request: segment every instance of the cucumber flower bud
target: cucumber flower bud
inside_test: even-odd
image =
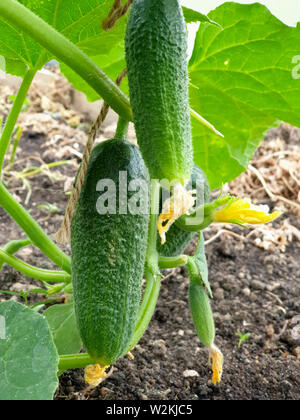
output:
[[[214,210],[212,216],[213,222],[230,223],[238,224],[243,226],[245,223],[250,224],[261,224],[270,222],[282,215],[282,212],[276,211],[269,213],[269,207],[264,205],[258,206],[253,205],[249,199],[242,199],[233,197],[226,206],[220,209]]]

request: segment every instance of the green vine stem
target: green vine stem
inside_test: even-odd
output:
[[[14,163],[16,155],[16,153],[19,143],[21,137],[23,132],[23,129],[20,127],[22,126],[18,126],[16,130],[16,134],[15,134],[13,143],[12,148],[11,155],[9,161],[9,167],[12,167]]]
[[[6,244],[3,250],[7,253],[11,255],[12,255],[16,254],[19,250],[33,243],[28,239],[24,239],[22,240],[13,240]],[[0,271],[2,270],[2,266],[4,262],[0,257]]]
[[[62,354],[59,358],[59,365],[58,363],[59,374],[63,373],[64,371],[69,369],[84,368],[89,365],[91,365],[95,363],[87,353],[82,353],[84,354],[63,355]]]
[[[157,220],[159,212],[160,192],[160,185],[158,181],[154,179],[151,183],[151,200],[150,219],[149,223],[148,244],[146,256],[146,269],[156,275],[159,270],[158,263],[157,240]]]
[[[115,136],[115,138],[127,140],[128,139],[128,135],[129,121],[122,119],[124,118],[119,117],[116,131]]]
[[[138,318],[134,334],[129,344],[127,352],[131,351],[138,343],[144,334],[148,327],[156,307],[157,301],[159,296],[161,283],[161,275],[154,275],[148,272],[146,278],[147,285],[145,291],[142,303],[139,311]]]
[[[25,75],[17,95],[10,112],[3,130],[0,141],[0,175],[1,175],[5,154],[6,154],[9,144],[11,138],[18,118],[22,108],[28,92],[34,77],[36,73],[36,69],[29,69]],[[0,7],[4,5],[0,4]]]
[[[80,49],[63,35],[24,6],[20,2],[13,0],[0,1],[0,15],[19,30],[26,33],[60,60],[66,64],[79,75],[120,115],[127,120],[132,120],[132,115],[130,103],[127,97],[105,73]]]
[[[0,183],[0,204],[24,231],[28,236],[34,245],[36,246],[59,267],[70,274],[71,272],[71,265],[70,258],[52,241],[24,208],[14,199],[1,182]]]
[[[179,255],[181,256],[171,257],[167,257],[159,256],[159,260],[158,261],[160,269],[170,269],[178,267],[185,266],[188,260],[188,256],[184,255]]]
[[[190,281],[202,286],[202,281],[200,276],[199,275],[199,271],[196,263],[193,257],[189,257],[187,261],[186,266],[188,270]]]
[[[71,277],[68,273],[61,271],[47,270],[38,268],[30,265],[13,256],[1,249],[0,250],[0,260],[3,260],[7,264],[29,277],[45,282],[59,283],[62,282],[67,283],[71,282]]]
[[[32,244],[31,240],[27,238],[26,239],[14,240],[11,241],[5,245],[4,250],[6,252],[11,255],[12,255],[16,254],[19,250]]]
[[[157,234],[157,222],[160,193],[160,186],[157,180],[152,181],[151,202],[151,210],[149,228],[149,232],[148,247],[147,251],[145,269],[146,285],[142,302],[140,306],[137,318],[138,319],[134,334],[131,340],[127,351],[132,350],[144,334],[149,324],[154,313],[160,291],[161,279],[161,274],[159,270],[158,258],[159,258],[156,248]]]

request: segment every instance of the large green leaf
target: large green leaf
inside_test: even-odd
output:
[[[113,0],[91,0],[87,1],[75,0],[45,0],[41,1],[31,0],[17,0],[68,38],[85,52],[89,55],[93,55],[106,54],[123,39],[124,30],[126,23],[126,19],[120,19],[111,31],[105,32],[102,28],[101,23],[107,16],[113,4]],[[24,33],[16,29],[4,21],[0,18],[0,32],[2,35],[0,41],[0,55],[4,56],[9,62],[9,66],[7,66],[7,71],[13,74],[22,75],[27,66],[32,67],[41,66],[51,58],[51,55],[47,52],[37,43]]]
[[[112,80],[116,79],[126,66],[124,51],[124,39],[127,21],[125,16],[118,24],[117,30],[110,31],[99,35],[97,38],[97,46],[94,40],[87,39],[79,45],[90,55],[93,60]],[[75,89],[82,91],[90,102],[100,99],[97,93],[79,76],[75,72],[65,65],[61,63],[61,70]],[[215,24],[207,16],[189,8],[183,7],[183,12],[187,23],[196,22],[203,22]],[[128,87],[127,78],[125,78],[120,88],[127,94],[128,92]],[[102,47],[101,49],[102,43],[108,50],[104,51]],[[100,50],[102,54],[98,54]],[[95,46],[95,52],[93,49]]]
[[[79,333],[76,322],[74,306],[71,302],[70,304],[54,305],[47,309],[44,313],[50,327],[53,337],[56,346],[58,351],[59,355],[73,354],[78,353],[81,349],[82,345]]]
[[[17,0],[44,20],[68,38],[88,55],[92,57],[96,64],[114,80],[125,67],[124,48],[124,38],[127,21],[127,16],[120,18],[110,31],[103,30],[102,25],[103,20],[107,17],[114,3],[114,0],[91,0],[83,2],[79,0],[46,0],[39,2],[35,0]],[[6,58],[6,72],[22,77],[28,68],[40,67],[53,57],[36,42],[27,35],[5,22],[0,18],[0,33],[5,34],[0,40],[0,54]],[[75,88],[84,92],[90,101],[99,100],[99,96],[79,75],[62,63],[61,67],[62,71]],[[211,22],[206,16],[196,11],[187,8],[183,8],[187,22]],[[127,82],[123,81],[122,87],[123,91],[128,92]]]
[[[43,316],[16,302],[12,301],[0,302],[0,316],[3,331],[0,337],[0,400],[51,400],[58,385],[57,370],[58,372],[58,355],[47,322]]]
[[[223,28],[207,24],[200,25],[197,35],[193,55],[190,62],[191,94],[191,106],[225,135],[224,139],[215,135],[197,121],[193,119],[193,130],[195,161],[207,174],[211,188],[216,188],[239,175],[247,166],[265,131],[282,120],[300,127],[300,82],[292,77],[294,55],[299,55],[300,35],[300,25],[296,28],[288,27],[274,17],[267,8],[259,4],[243,5],[232,3],[226,3],[209,14],[210,19],[218,22]]]

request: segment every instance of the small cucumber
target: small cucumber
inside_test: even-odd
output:
[[[159,180],[166,179],[170,181],[177,180],[177,182],[185,186],[191,175],[193,164],[193,154],[191,128],[188,83],[187,35],[186,26],[179,0],[134,0],[129,19],[125,41],[127,66],[130,96],[138,142],[141,152],[149,170],[151,177]]]
[[[193,322],[198,336],[201,341],[209,350],[209,359],[211,362],[211,367],[213,372],[212,381],[214,385],[221,381],[223,369],[223,354],[214,343],[215,337],[215,325],[209,297],[204,286],[205,285],[210,293],[211,293],[209,284],[207,278],[207,263],[205,255],[203,235],[200,235],[196,255],[188,260],[187,265],[190,279],[189,294],[189,301]]]
[[[197,332],[197,334],[202,343],[209,349],[209,359],[211,362],[211,366],[213,374],[212,377],[212,381],[213,385],[221,381],[223,369],[223,354],[214,343],[215,337],[215,326],[209,298],[203,285],[192,275],[189,290],[189,299],[193,322]]]
[[[95,147],[91,156],[85,180],[73,219],[71,234],[73,288],[76,318],[83,343],[94,362],[102,366],[110,365],[125,353],[135,328],[137,312],[140,302],[142,281],[147,244],[149,217],[149,208],[142,214],[133,214],[129,209],[130,199],[136,194],[128,187],[132,180],[145,181],[149,186],[149,177],[148,172],[138,148],[124,140],[116,138],[104,142]],[[98,214],[97,204],[101,195],[98,182],[105,179],[111,181],[115,187],[116,211],[105,214]],[[125,207],[124,213],[124,194],[121,190],[120,175],[124,177],[126,173],[125,184],[128,202]]]
[[[214,321],[209,298],[206,292],[204,287],[198,282],[191,280],[189,290],[189,299],[193,322],[197,332],[198,336],[203,344],[209,347],[213,345],[215,337],[215,330]]]
[[[166,243],[162,245],[158,237],[157,242],[157,248],[158,252],[161,256],[170,257],[181,255],[185,250],[189,244],[194,238],[196,234],[195,232],[188,232],[181,229],[174,223],[170,228],[166,235]],[[208,181],[206,176],[202,170],[196,165],[194,165],[191,178],[187,186],[187,190],[192,190],[197,189],[198,195],[198,199],[196,205],[199,206],[204,203],[208,203],[210,199],[210,189]]]

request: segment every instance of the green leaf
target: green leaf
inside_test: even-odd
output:
[[[16,0],[33,12],[68,38],[85,52],[89,55],[94,56],[99,54],[100,51],[102,55],[108,54],[112,48],[122,41],[124,34],[126,23],[126,18],[121,18],[116,24],[112,30],[105,32],[102,28],[101,23],[107,16],[113,4],[112,0],[89,0],[87,3],[80,0],[45,0],[41,1],[31,0]],[[24,75],[26,67],[39,68],[53,57],[37,43],[24,33],[16,29],[0,18],[0,33],[6,35],[1,37],[0,42],[0,54],[6,58],[7,62],[6,71],[13,74],[20,76]]]
[[[211,298],[213,298],[213,296],[211,288],[208,279],[208,269],[206,256],[205,252],[204,237],[202,232],[200,232],[196,251],[194,257],[193,257],[198,269],[204,285],[206,288]]]
[[[0,302],[0,325],[4,331],[0,332],[0,400],[51,400],[58,385],[57,370],[58,372],[58,356],[47,322],[43,316],[16,302],[12,301]]]
[[[272,15],[267,8],[259,4],[243,5],[232,3],[225,3],[209,14],[209,18],[220,23],[223,29],[207,24],[200,25],[197,35],[193,54],[189,65],[191,84],[190,94],[192,108],[206,119],[225,135],[224,140],[217,136],[194,119],[192,120],[195,157],[195,161],[205,172],[208,177],[211,188],[216,188],[233,179],[246,169],[265,132],[281,120],[300,127],[300,82],[291,76],[296,65],[292,58],[299,55],[300,35],[300,25],[296,28],[288,27]]]
[[[74,354],[78,353],[82,349],[82,345],[79,333],[76,322],[75,313],[73,304],[65,304],[61,305],[54,305],[47,309],[44,313],[50,327],[57,350],[60,355],[70,354]]]
[[[126,67],[124,44],[123,40],[125,35],[127,21],[127,17],[123,17],[121,21],[118,22],[118,28],[103,33],[97,37],[97,44],[95,41],[88,38],[80,44],[81,48],[86,50],[96,64],[114,81]],[[68,67],[62,63],[61,66],[61,70],[74,88],[82,92],[86,95],[88,101],[93,102],[100,98],[97,94],[84,80]],[[218,25],[206,16],[194,10],[183,7],[184,15],[187,23],[196,22],[206,22]],[[129,93],[127,78],[125,78],[122,83],[121,88],[127,95]],[[99,54],[99,46],[105,46],[105,49],[102,48],[102,54]]]
[[[219,24],[213,21],[207,16],[195,10],[187,8],[188,7],[182,7],[182,8],[186,23],[200,22],[205,23],[213,24],[219,26]]]

